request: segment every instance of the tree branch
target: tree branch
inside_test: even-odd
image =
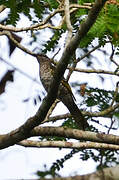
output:
[[[109,71],[101,69],[86,69],[77,68],[73,69],[74,71],[85,73],[91,73],[102,74],[106,74],[110,75],[119,76],[119,72],[116,72],[116,73],[112,71]],[[69,66],[68,69],[71,69],[72,70],[71,66],[70,68]]]
[[[48,147],[57,148],[64,148],[79,149],[79,150],[84,149],[96,149],[111,150],[119,150],[119,145],[115,145],[102,143],[86,142],[74,142],[58,141],[38,141],[28,140],[24,140],[16,144],[26,147],[30,147],[43,148],[50,148]]]
[[[111,106],[104,110],[99,112],[94,112],[82,111],[82,113],[84,116],[97,117],[109,117],[109,114],[118,108],[119,108],[119,103],[117,104],[116,104],[113,106]],[[68,118],[72,117],[70,113],[68,113],[64,114],[55,116],[49,117],[49,119],[47,119],[47,122],[52,122],[50,121],[55,122],[57,120],[67,119]]]
[[[68,45],[72,37],[72,30],[73,30],[70,19],[70,13],[69,4],[69,0],[65,0],[64,2],[65,16],[66,23],[68,31],[68,33],[66,41],[66,45],[67,47],[67,43]]]
[[[36,136],[50,136],[54,135],[53,136],[69,138],[73,138],[73,139],[89,141],[103,143],[111,144],[115,145],[119,145],[119,136],[109,134],[97,133],[92,132],[88,131],[84,131],[86,132],[77,129],[73,129],[65,127],[53,127],[49,126],[51,127],[35,127],[30,133],[30,135],[31,137]]]
[[[0,5],[0,14],[6,7],[4,5]]]

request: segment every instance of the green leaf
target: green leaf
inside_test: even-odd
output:
[[[50,10],[55,9],[58,7],[58,4],[56,0],[45,0],[45,3],[46,1],[49,5],[49,8]]]
[[[43,2],[38,0],[34,0],[33,3],[34,13],[35,11],[36,17],[41,18],[38,20],[42,19],[43,15],[43,13],[45,9]]]
[[[97,99],[96,101],[93,97],[89,97],[86,101],[88,107],[94,106],[98,104]]]
[[[116,111],[113,115],[117,117],[119,120],[119,110],[117,113]]]

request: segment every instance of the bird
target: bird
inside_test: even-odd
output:
[[[78,107],[75,102],[75,98],[72,92],[71,88],[69,84],[64,77],[63,77],[60,83],[58,91],[57,99],[59,99],[67,108],[73,117],[77,125],[78,129],[85,131],[84,130],[89,126],[86,119],[84,117],[82,113]],[[56,67],[53,64],[50,58],[44,54],[37,54],[37,56],[36,57],[40,67],[39,68],[39,73],[41,82],[47,93],[50,85],[50,83],[53,77],[53,72],[54,72]]]

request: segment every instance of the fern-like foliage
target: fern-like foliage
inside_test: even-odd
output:
[[[81,42],[80,45],[80,47],[86,47],[96,38],[98,38],[100,43],[101,44],[105,44],[107,38],[112,41],[114,45],[118,46],[119,44],[119,25],[118,21],[119,17],[119,6],[114,4],[109,4],[105,6],[105,7],[101,12],[96,22],[90,30],[87,35]]]
[[[49,51],[53,50],[53,52],[56,47],[57,47],[59,39],[60,39],[62,34],[63,34],[64,30],[54,30],[54,34],[52,36],[49,40],[45,42],[44,46],[44,50],[43,48],[42,52],[45,53],[48,51]]]
[[[55,0],[45,0],[45,2],[47,2],[49,6],[49,8],[50,10],[55,9],[58,7],[58,2]]]
[[[31,9],[33,9],[36,16],[37,18],[38,16],[40,22],[40,18],[42,20],[43,15],[45,12],[45,7],[43,2],[42,1],[34,0],[33,2],[30,0],[12,0],[4,1],[6,0],[1,0],[0,3],[1,4],[5,5],[8,9],[9,7],[10,13],[9,11],[8,17],[6,21],[6,24],[17,25],[15,24],[19,21],[19,17],[22,12],[31,22],[33,18],[31,13]]]

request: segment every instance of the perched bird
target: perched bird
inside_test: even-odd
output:
[[[59,86],[58,93],[58,99],[63,102],[63,104],[67,107],[74,119],[79,128],[79,129],[84,130],[88,127],[88,124],[86,120],[83,116],[81,112],[77,106],[75,102],[75,99],[70,86],[64,78],[63,77]],[[40,78],[43,85],[46,91],[48,91],[49,86],[52,78],[53,78],[53,73],[55,68],[52,64],[50,59],[45,55],[41,54],[38,54],[37,57],[38,62],[40,66]]]

